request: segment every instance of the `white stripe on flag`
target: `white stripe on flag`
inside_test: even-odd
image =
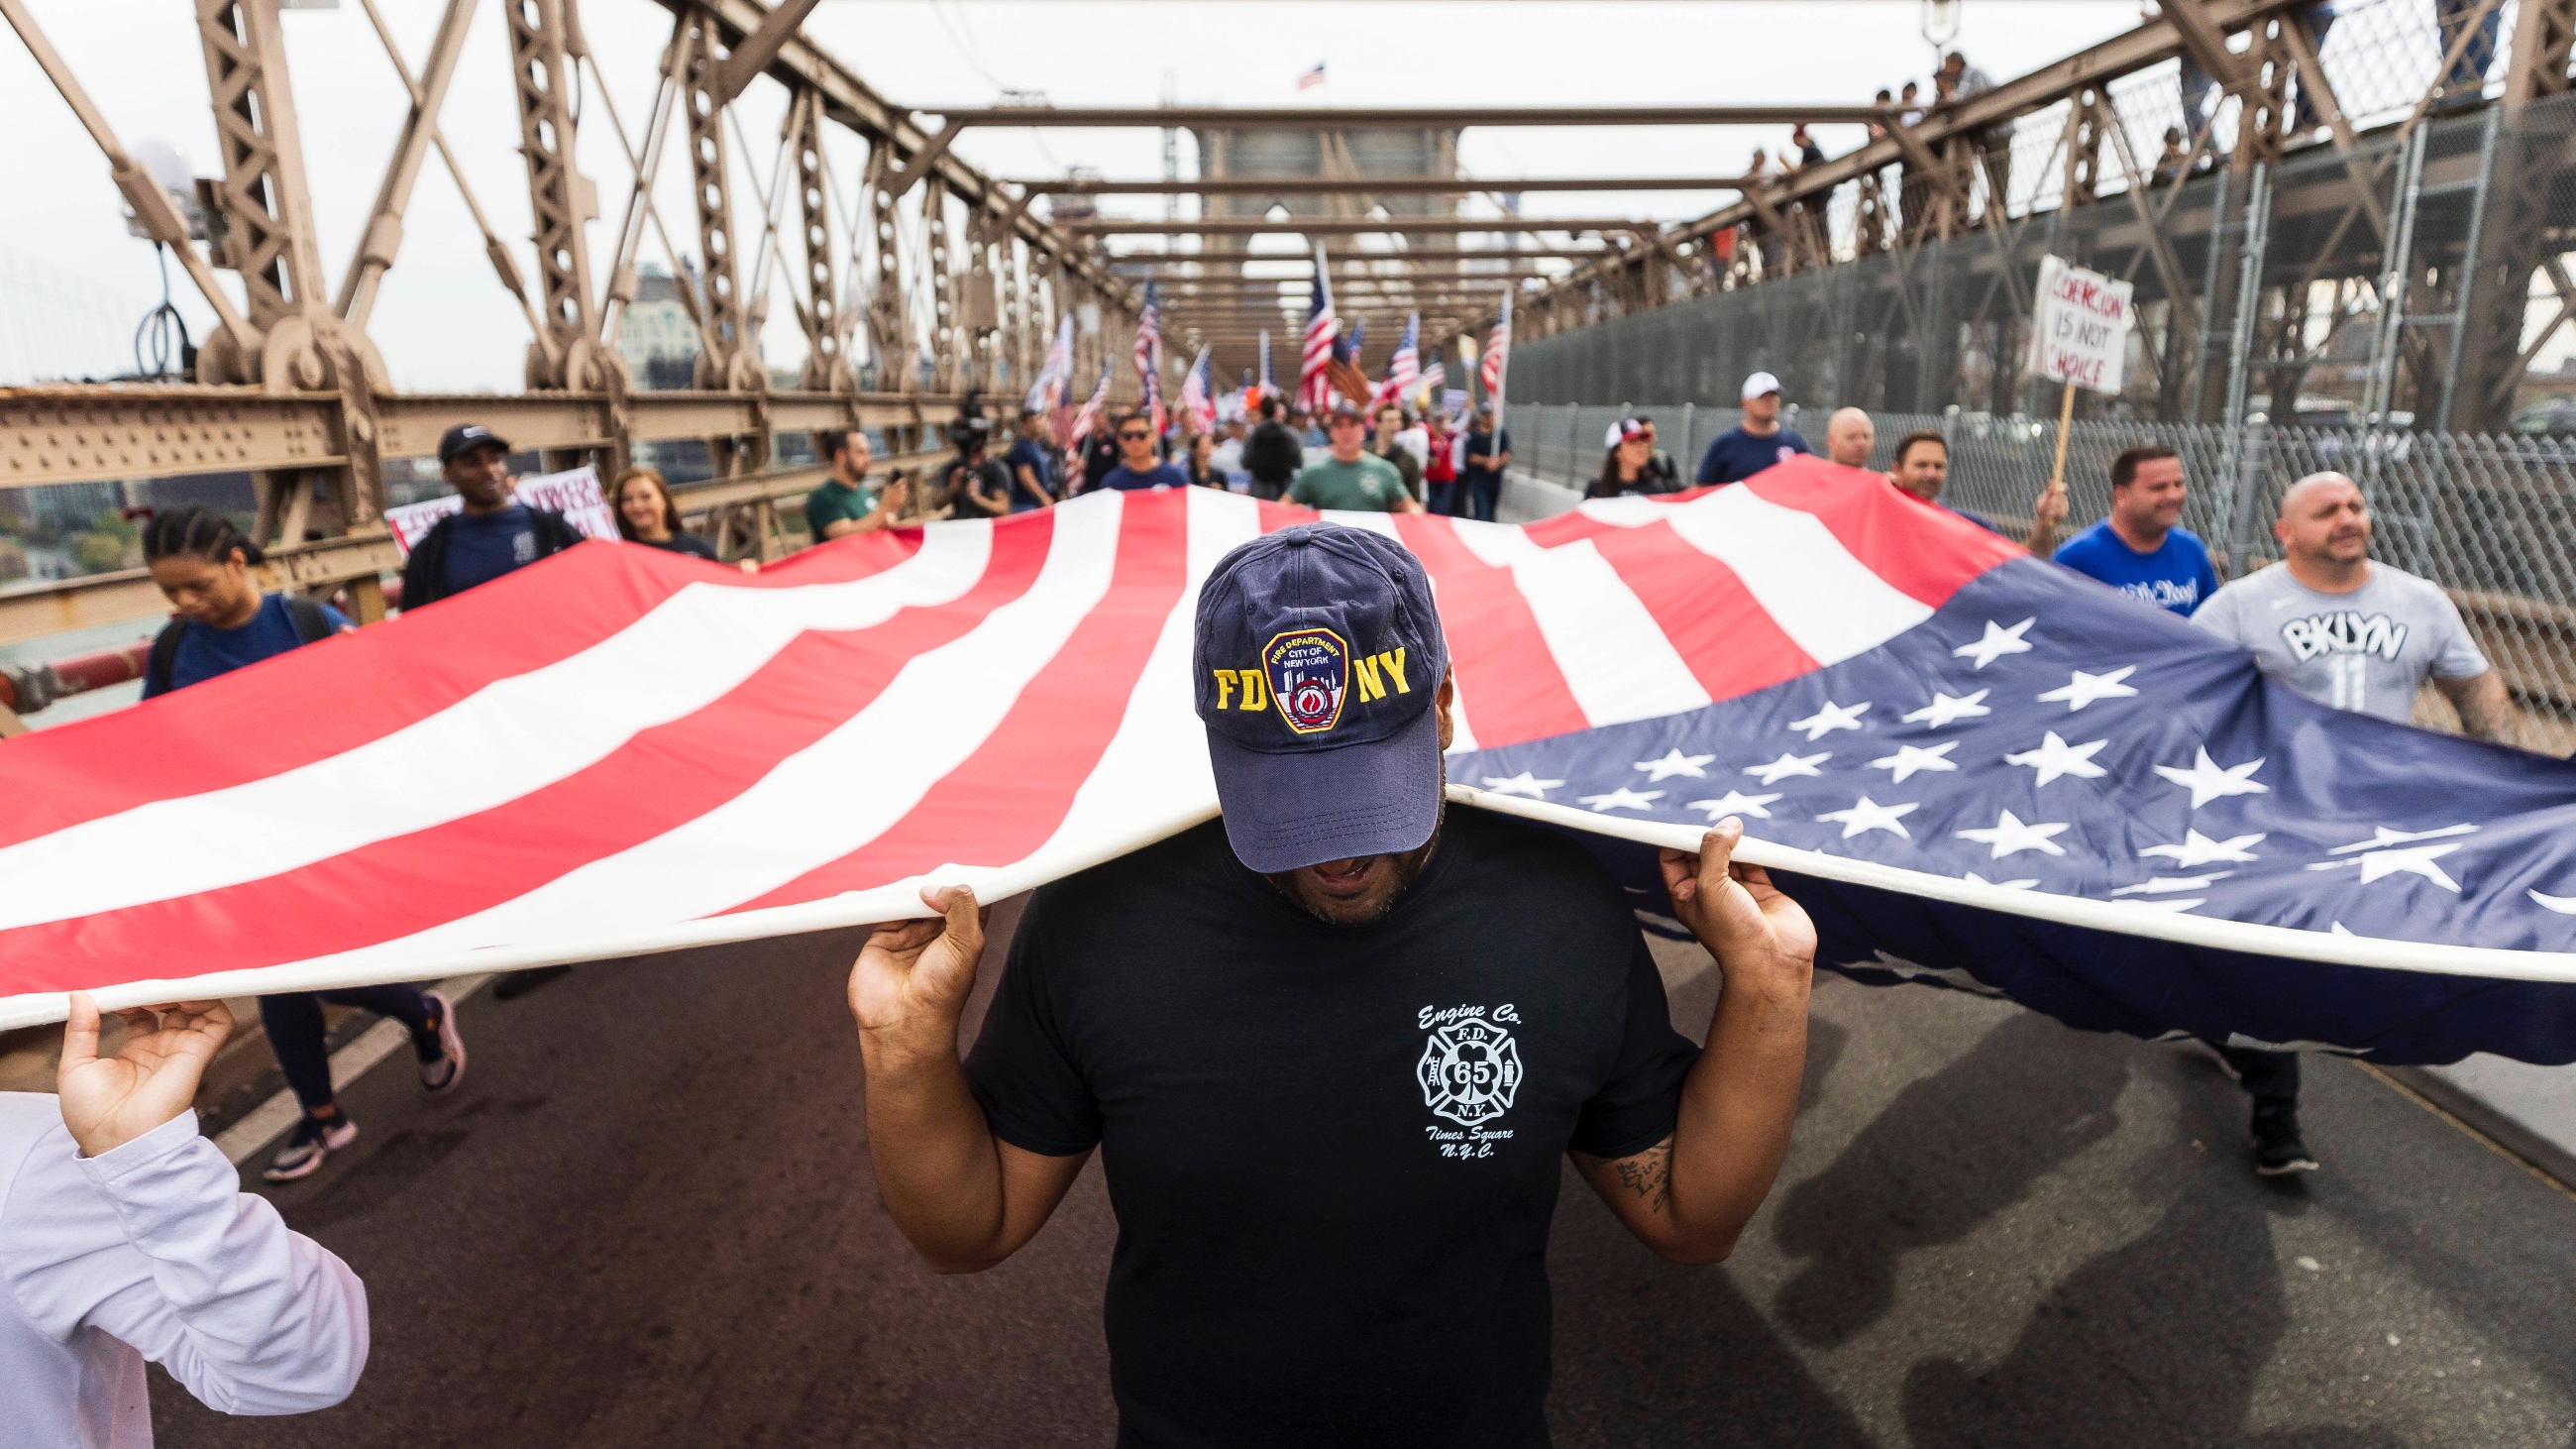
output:
[[[1069,859],[1073,870],[1125,851],[1138,836],[1164,822],[1204,815],[1217,805],[1203,724],[1196,714],[1193,670],[1196,606],[1201,585],[1220,557],[1261,534],[1259,505],[1252,497],[1199,488],[1187,490],[1187,574],[1182,596],[1169,615],[1126,706],[1117,732],[1072,800],[1063,819],[1031,860]]]
[[[508,902],[414,934],[329,958],[334,967],[502,944],[521,945],[709,916],[748,901],[867,844],[903,819],[935,785],[976,751],[1109,589],[1116,559],[1123,495],[1103,490],[1056,508],[1053,540],[1038,578],[1027,593],[997,608],[965,635],[913,657],[866,708],[723,805],[648,841],[590,863]]]
[[[1545,550],[1531,540],[1522,526],[1466,519],[1453,519],[1451,524],[1454,534],[1465,547],[1481,561],[1492,567],[1507,568],[1520,561],[1541,555]]]
[[[1816,516],[1767,501],[1744,486],[1723,488],[1684,505],[1653,505],[1682,539],[1732,568],[1755,599],[1787,635],[1821,665],[1831,665],[1874,648],[1931,616],[1931,607],[1898,591],[1851,554]]]
[[[348,751],[277,775],[194,796],[159,800],[0,849],[0,930],[63,920],[260,880],[505,804],[594,765],[642,730],[685,717],[730,691],[804,631],[870,628],[906,607],[942,605],[964,595],[981,579],[991,555],[991,524],[930,528],[914,556],[873,576],[844,583],[768,589],[705,582],[688,585],[627,627],[565,660],[489,684],[444,710]]]
[[[1511,565],[1513,578],[1575,700],[1593,727],[1670,715],[1707,707],[1712,701],[1651,614],[1588,538],[1555,548],[1539,550]]]

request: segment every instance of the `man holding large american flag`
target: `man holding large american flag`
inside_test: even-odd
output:
[[[1581,846],[1498,813],[1443,810],[1441,757],[1458,725],[1446,643],[1424,566],[1404,546],[1367,530],[1312,523],[1241,544],[1217,563],[1198,596],[1192,676],[1222,818],[1035,893],[970,1057],[956,1045],[983,944],[978,901],[961,885],[921,893],[945,918],[879,927],[849,980],[867,1076],[868,1145],[887,1212],[934,1269],[973,1273],[1000,1264],[1041,1229],[1096,1148],[1102,1148],[1121,1227],[1104,1306],[1123,1443],[1201,1445],[1543,1445],[1550,1337],[1546,1245],[1564,1156],[1624,1225],[1668,1261],[1723,1260],[1778,1174],[1798,1102],[1816,931],[1759,868],[1730,864],[1742,825],[1733,815],[1660,865],[1677,916],[1715,956],[1726,982],[1704,1050],[1672,1030],[1662,981],[1620,887]]]

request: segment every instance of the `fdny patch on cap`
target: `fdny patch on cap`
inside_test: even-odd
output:
[[[1326,629],[1300,629],[1275,634],[1263,649],[1263,670],[1273,701],[1291,730],[1301,736],[1329,732],[1339,721],[1348,679],[1350,654],[1347,644],[1337,633]]]

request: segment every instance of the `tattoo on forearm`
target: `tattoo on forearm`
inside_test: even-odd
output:
[[[1660,1214],[1665,1210],[1668,1194],[1672,1138],[1668,1138],[1642,1153],[1611,1163],[1625,1187],[1643,1199],[1649,1213]]]

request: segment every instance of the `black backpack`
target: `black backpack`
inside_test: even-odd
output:
[[[147,687],[155,695],[169,692],[176,655],[188,624],[185,619],[173,619],[154,637],[145,671]],[[310,599],[289,596],[284,603],[296,629],[300,645],[310,644],[329,636],[334,631],[322,605]]]

